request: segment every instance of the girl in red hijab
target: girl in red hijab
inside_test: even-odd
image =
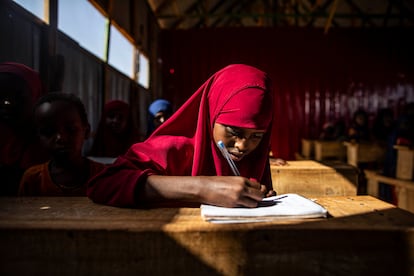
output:
[[[49,158],[46,150],[41,147],[34,129],[31,116],[33,103],[41,96],[43,91],[41,81],[37,72],[25,65],[13,62],[0,63],[0,174],[1,180],[0,195],[17,195],[17,191],[20,180],[24,170],[35,164],[41,163]]]
[[[269,81],[267,74],[251,66],[240,64],[227,66],[210,77],[183,105],[173,116],[162,125],[145,141],[133,145],[125,155],[119,157],[114,164],[108,167],[90,181],[87,194],[94,202],[124,207],[197,206],[201,203],[229,207],[243,206],[248,207],[256,207],[259,201],[265,196],[275,195],[272,186],[269,162],[270,137],[272,122],[272,100]],[[238,168],[241,176],[234,176],[231,168],[217,146],[219,140],[223,141],[232,159]]]

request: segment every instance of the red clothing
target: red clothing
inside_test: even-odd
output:
[[[190,176],[207,175],[232,175],[230,167],[222,156],[213,139],[212,131],[215,122],[243,128],[267,129],[258,147],[248,156],[236,163],[242,176],[255,179],[272,189],[270,169],[268,155],[270,147],[270,141],[272,114],[272,104],[270,84],[267,74],[253,67],[239,64],[227,66],[210,77],[180,108],[145,141],[133,145],[125,155],[119,157],[114,164],[108,167],[90,181],[88,187],[88,195],[94,202],[118,206],[137,206],[135,199],[135,191],[137,186],[145,183],[147,176],[152,175]]]
[[[50,158],[47,152],[40,143],[33,128],[32,116],[32,106],[42,94],[43,90],[41,81],[38,73],[27,66],[22,64],[11,62],[0,63],[0,75],[9,76],[8,78],[1,78],[1,85],[2,89],[10,89],[0,91],[2,103],[11,95],[6,94],[13,91],[16,103],[20,106],[13,109],[19,108],[18,113],[13,115],[13,120],[3,118],[4,114],[2,109],[0,124],[0,175],[2,180],[2,184],[0,190],[0,195],[13,196],[17,195],[19,182],[24,170],[36,164],[42,163]],[[21,83],[26,85],[22,88]]]
[[[69,188],[62,187],[54,183],[50,175],[49,170],[50,161],[45,163],[33,166],[26,170],[21,180],[19,191],[19,196],[86,196],[86,183],[83,184],[73,189]],[[89,177],[95,176],[98,172],[102,171],[105,166],[104,164],[98,163],[88,159],[89,169]]]

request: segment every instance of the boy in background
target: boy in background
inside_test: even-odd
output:
[[[51,93],[40,98],[34,107],[33,111],[35,124],[40,140],[44,146],[48,149],[52,157],[48,162],[31,167],[25,171],[20,183],[19,191],[19,195],[24,196],[86,196],[86,184],[89,179],[103,169],[104,165],[88,159],[82,156],[82,147],[85,140],[89,137],[90,127],[84,105],[79,98],[72,94],[56,93]]]

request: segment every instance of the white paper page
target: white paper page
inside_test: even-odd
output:
[[[311,200],[297,194],[283,194],[285,195],[280,195],[263,199],[260,207],[254,208],[228,208],[201,204],[201,215],[206,221],[225,223],[238,222],[265,221],[283,218],[306,218],[327,217],[327,210]]]

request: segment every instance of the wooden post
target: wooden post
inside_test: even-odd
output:
[[[413,150],[406,146],[399,146],[397,145],[393,147],[397,150],[397,160],[396,177],[400,179],[407,180],[412,180],[413,178],[414,164],[414,150]]]

